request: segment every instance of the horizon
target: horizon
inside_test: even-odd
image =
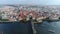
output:
[[[0,4],[20,4],[27,5],[25,4],[29,5],[27,4],[34,5],[60,5],[60,0],[0,0]]]

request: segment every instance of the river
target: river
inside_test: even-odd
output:
[[[29,23],[17,22],[15,23],[14,21],[14,24],[9,22],[6,23],[8,24],[0,24],[0,32],[3,32],[3,34],[33,34],[31,23],[31,21],[27,22]],[[60,21],[55,22],[57,21],[54,22],[51,22],[45,21],[40,24],[34,24],[34,28],[35,28],[37,33],[35,34],[60,34]]]
[[[0,24],[0,33],[1,34],[1,32],[4,32],[2,34],[33,34],[31,23],[31,21],[29,21],[26,23],[25,23],[21,21],[19,22],[5,22]]]
[[[51,22],[45,21],[41,24],[35,24],[34,26],[36,30],[37,33],[35,34],[60,34],[60,21],[55,22]]]

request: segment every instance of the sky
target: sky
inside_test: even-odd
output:
[[[60,0],[0,0],[0,4],[26,4],[37,5],[60,5]]]

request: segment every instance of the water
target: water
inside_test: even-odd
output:
[[[3,32],[3,34],[33,34],[32,31],[31,21],[28,21],[28,23],[20,22],[14,22],[14,25],[13,22],[8,22],[6,23],[5,21],[5,24],[0,24],[0,32]]]
[[[41,24],[35,24],[34,26],[37,32],[37,34],[60,34],[60,21],[55,22],[51,22],[45,21]]]
[[[15,24],[15,21],[13,25],[13,23],[6,22],[8,23],[10,24],[0,24],[0,32],[3,32],[5,34],[33,34],[32,28],[31,25],[31,21],[27,22],[29,23],[17,22]],[[55,22],[57,21],[53,22],[44,21],[42,24],[34,24],[34,26],[37,32],[37,34],[60,34],[60,21]]]

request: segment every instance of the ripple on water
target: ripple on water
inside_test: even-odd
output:
[[[57,21],[53,22],[44,21],[42,24],[35,24],[35,28],[37,32],[37,34],[60,34],[60,21],[55,22]]]

